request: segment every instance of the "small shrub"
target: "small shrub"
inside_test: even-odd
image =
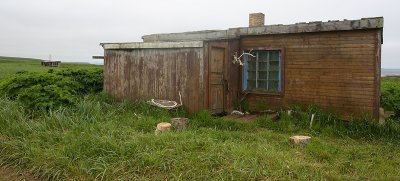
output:
[[[381,106],[387,110],[390,110],[395,112],[397,118],[400,118],[400,79],[398,78],[384,78],[382,79],[381,90]]]
[[[247,100],[235,100],[233,104],[234,104],[234,109],[237,110],[241,111],[242,112],[248,112],[250,111],[249,104]]]
[[[101,69],[97,70],[66,70],[57,72],[51,71],[44,73],[40,73],[20,72],[0,82],[0,93],[13,100],[18,100],[25,107],[30,110],[39,110],[44,111],[64,105],[73,105],[77,96],[87,94],[100,92],[102,89],[102,84],[103,78]]]

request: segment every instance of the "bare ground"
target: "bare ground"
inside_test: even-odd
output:
[[[37,179],[31,175],[26,173],[20,173],[15,170],[14,169],[2,166],[0,168],[0,181],[34,181],[38,181],[38,179]]]

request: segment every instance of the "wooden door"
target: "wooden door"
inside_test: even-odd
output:
[[[220,113],[224,112],[225,99],[225,95],[224,84],[225,83],[224,72],[225,52],[226,48],[222,47],[215,47],[211,46],[210,50],[209,73],[209,109],[210,109],[212,113]]]

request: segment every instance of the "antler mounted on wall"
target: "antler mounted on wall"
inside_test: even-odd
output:
[[[238,56],[236,51],[234,56],[233,54],[233,59],[232,63],[234,64],[238,64],[237,63],[241,66],[243,65],[243,63],[241,59],[242,56],[244,55],[248,55],[253,57],[257,57],[252,54],[251,53],[252,50],[248,51],[250,52],[246,52],[242,51],[244,52],[239,56]]]

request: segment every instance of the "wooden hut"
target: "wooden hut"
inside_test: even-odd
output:
[[[43,66],[58,67],[60,66],[61,62],[62,61],[42,61],[41,64]]]
[[[381,46],[383,40],[383,17],[365,18],[358,20],[352,20],[300,23],[288,25],[264,25],[264,16],[259,14],[250,14],[250,27],[238,28],[232,28],[227,30],[205,31],[165,34],[156,34],[143,36],[143,42],[127,43],[102,43],[104,50],[104,87],[105,91],[121,99],[147,99],[154,98],[158,99],[179,100],[178,91],[182,94],[183,105],[190,113],[206,109],[216,113],[233,110],[235,101],[242,100],[247,101],[253,111],[268,109],[279,109],[298,104],[313,104],[338,113],[344,117],[355,116],[367,114],[375,117],[379,117],[380,85]],[[242,63],[233,63],[234,57],[238,57],[245,52],[240,59]]]

